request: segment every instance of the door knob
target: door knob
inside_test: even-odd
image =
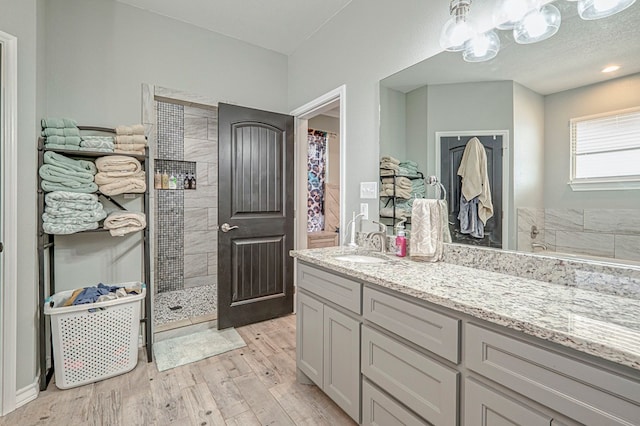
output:
[[[220,227],[221,231],[227,233],[225,232],[229,232],[231,230],[236,229],[239,227],[237,226],[231,226],[227,223],[223,223]]]

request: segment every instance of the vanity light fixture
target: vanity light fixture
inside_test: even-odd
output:
[[[593,20],[608,17],[624,10],[634,4],[636,0],[578,0],[578,12],[580,17],[585,20]]]
[[[618,65],[611,65],[606,67],[600,72],[605,73],[609,73],[614,72],[620,69],[620,66]]]
[[[478,62],[487,61],[496,57],[500,48],[500,39],[498,35],[493,29],[482,34],[476,35],[466,42],[463,52],[463,59],[467,62]]]
[[[467,16],[471,2],[471,0],[451,0],[450,7],[451,18],[448,19],[441,32],[440,39],[440,45],[445,50],[455,52],[463,50],[466,41],[470,39],[474,34],[472,27],[467,21]]]
[[[520,44],[528,44],[538,42],[547,39],[556,34],[560,26],[561,20],[561,15],[559,10],[552,4],[547,4],[539,8],[532,10],[525,15],[521,20],[517,22],[513,30],[514,40]]]

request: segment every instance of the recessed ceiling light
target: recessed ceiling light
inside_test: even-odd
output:
[[[618,65],[610,65],[612,66],[608,66],[603,69],[602,70],[603,73],[608,73],[616,71],[620,69],[620,66]]]

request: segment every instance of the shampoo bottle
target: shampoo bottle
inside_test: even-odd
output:
[[[169,189],[169,175],[165,172],[163,172],[161,176],[162,188],[163,189]]]
[[[395,254],[399,257],[406,257],[406,244],[407,244],[404,227],[402,223],[401,223],[396,226],[396,237],[395,242],[396,246],[396,250]]]
[[[169,178],[169,183],[168,181],[169,189],[174,190],[178,189],[177,188],[177,179],[174,174],[171,174]]]
[[[159,170],[156,170],[155,174],[154,175],[154,188],[157,189],[162,189],[162,176]]]

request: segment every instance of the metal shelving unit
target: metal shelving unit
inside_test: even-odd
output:
[[[39,355],[40,377],[40,390],[46,389],[54,373],[53,362],[53,349],[51,344],[51,367],[47,369],[47,340],[51,341],[51,335],[47,327],[46,318],[44,314],[44,303],[46,298],[55,293],[55,242],[56,236],[44,233],[42,220],[45,204],[45,193],[41,188],[42,179],[38,176],[37,198],[38,218],[37,243],[39,272]],[[144,301],[144,315],[140,322],[144,327],[144,344],[148,362],[152,362],[152,319],[151,298],[152,292],[150,276],[150,239],[148,223],[143,232],[142,246],[143,262],[143,281],[146,285],[146,295]],[[142,194],[144,214],[149,218],[149,190],[148,186],[150,169],[147,147],[145,155],[134,155],[103,152],[51,149],[45,148],[43,137],[38,139],[38,171],[44,163],[44,152],[50,151],[70,157],[83,158],[95,158],[114,155],[124,155],[135,158],[141,162],[145,171],[146,191]],[[115,133],[115,129],[90,126],[77,126],[82,131],[97,131],[111,133]],[[98,196],[106,199],[122,210],[126,210],[120,203],[109,196],[97,192]],[[105,229],[99,228],[95,230],[83,231],[83,233],[96,232],[109,232]],[[48,256],[48,269],[44,262]],[[47,278],[49,286],[47,290]]]

